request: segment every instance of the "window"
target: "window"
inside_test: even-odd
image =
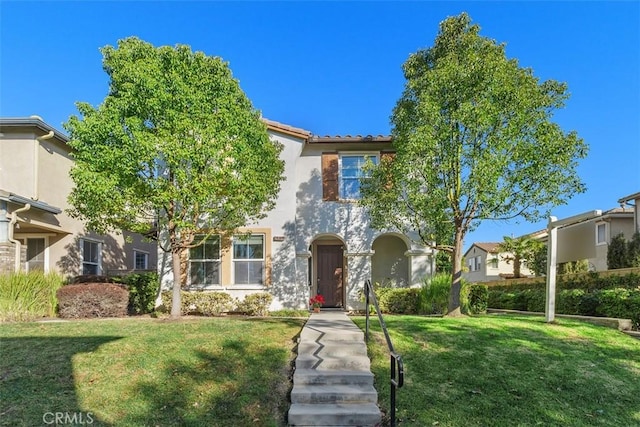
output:
[[[341,199],[354,200],[360,199],[360,186],[362,178],[367,178],[368,174],[363,167],[370,161],[377,165],[378,163],[378,158],[376,154],[342,154],[340,158],[339,185],[339,193]]]
[[[607,232],[606,223],[602,222],[603,223],[597,223],[596,226],[596,245],[602,245],[607,243]]]
[[[28,271],[45,271],[45,238],[27,238],[27,267]]]
[[[254,235],[247,236],[234,236],[233,249],[234,284],[264,284],[265,253],[264,246],[264,235]]]
[[[480,271],[481,269],[482,262],[482,258],[479,254],[476,258],[476,271]]]
[[[491,268],[497,269],[499,265],[499,259],[497,254],[493,254],[489,262]]]
[[[148,253],[143,252],[136,250],[134,250],[134,269],[137,270],[147,270],[148,268]]]
[[[197,246],[191,248],[189,253],[190,257],[189,261],[190,273],[190,284],[193,286],[199,286],[201,287],[220,284],[220,236],[210,236],[207,238],[203,235],[196,235],[193,243],[201,243]]]
[[[82,240],[81,244],[82,250],[82,274],[88,274],[95,275],[100,274],[101,261],[100,248],[101,243],[94,241],[86,240]]]

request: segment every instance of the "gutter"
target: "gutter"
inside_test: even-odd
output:
[[[14,272],[18,272],[22,269],[20,267],[21,261],[21,249],[22,243],[18,240],[14,239],[14,227],[18,220],[17,215],[19,213],[28,211],[31,207],[31,204],[27,203],[23,207],[16,210],[11,213],[9,226],[8,233],[8,240],[15,245]]]

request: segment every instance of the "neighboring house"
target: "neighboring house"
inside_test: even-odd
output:
[[[507,252],[500,252],[499,248],[500,242],[487,242],[485,243],[473,243],[469,249],[464,253],[464,259],[466,262],[466,271],[463,272],[463,278],[470,282],[483,282],[499,280],[506,278],[513,277],[513,261],[507,261],[507,259],[512,258],[514,254]],[[526,263],[521,262],[521,276],[526,277],[534,274],[527,268]]]
[[[281,157],[285,162],[285,180],[282,184],[275,208],[261,221],[241,230],[229,240],[223,241],[215,235],[202,245],[191,250],[184,264],[186,272],[181,279],[183,286],[192,290],[212,290],[225,291],[238,298],[257,292],[268,291],[275,297],[271,309],[308,307],[308,298],[318,293],[326,297],[324,307],[335,307],[347,310],[362,308],[361,293],[365,280],[402,286],[419,285],[426,276],[432,274],[434,259],[432,250],[416,243],[416,236],[408,236],[392,231],[381,232],[372,228],[362,207],[357,202],[360,197],[360,178],[364,176],[363,167],[368,161],[377,163],[381,157],[392,153],[391,137],[385,136],[316,136],[305,130],[265,119],[270,137],[284,145]],[[170,254],[159,253],[159,268],[165,288],[172,287],[173,277]]]
[[[156,244],[146,241],[139,235],[100,235],[87,231],[82,222],[70,217],[65,211],[69,206],[67,200],[73,186],[69,173],[73,163],[67,137],[47,124],[39,117],[34,116],[26,118],[0,118],[0,272],[43,270],[47,272],[58,272],[66,276],[85,274],[104,274],[123,271],[156,269],[157,261]]]
[[[618,203],[620,203],[621,207],[629,206],[633,206],[634,216],[635,232],[640,232],[640,192],[636,192],[636,193],[623,197],[618,200]]]

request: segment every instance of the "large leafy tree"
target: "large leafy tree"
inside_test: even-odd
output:
[[[404,91],[392,113],[392,133],[396,154],[393,160],[380,162],[364,185],[363,202],[369,209],[374,226],[409,231],[416,229],[423,243],[452,254],[452,285],[448,310],[450,315],[460,315],[461,260],[464,237],[483,220],[504,220],[520,217],[530,221],[540,220],[555,205],[564,204],[572,195],[585,189],[576,172],[577,160],[586,156],[588,146],[573,132],[566,133],[551,120],[553,111],[563,107],[568,96],[566,84],[551,80],[540,82],[530,69],[520,67],[517,60],[507,58],[504,45],[479,35],[479,26],[471,23],[470,17],[465,13],[442,22],[433,46],[410,55],[403,68],[406,81]]]
[[[219,58],[192,51],[185,45],[155,47],[133,36],[119,41],[117,47],[107,46],[101,49],[104,69],[109,77],[109,93],[97,109],[86,103],[76,104],[82,117],[72,116],[66,124],[75,161],[71,174],[75,185],[70,197],[73,215],[87,221],[88,227],[99,232],[127,230],[146,234],[158,240],[161,248],[171,254],[174,278],[171,314],[180,316],[181,260],[183,252],[200,241],[194,239],[195,233],[228,233],[252,220],[260,218],[273,206],[282,181],[284,164],[278,157],[283,147],[269,139],[266,126],[234,78],[227,64]]]
[[[540,249],[541,247],[545,247],[544,243],[538,240],[526,235],[517,238],[506,236],[503,237],[503,242],[500,243],[499,248],[500,252],[507,252],[508,254],[503,256],[503,259],[509,263],[513,263],[513,270],[514,278],[521,278],[521,269],[523,262],[530,266],[534,263],[536,254]]]

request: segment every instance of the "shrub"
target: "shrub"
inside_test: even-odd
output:
[[[56,292],[63,284],[63,278],[55,273],[35,272],[22,272],[0,275],[0,321],[23,321],[32,320],[39,317],[54,316],[57,302]]]
[[[208,316],[219,316],[234,309],[235,305],[235,301],[227,292],[203,291],[181,291],[181,315],[198,314]],[[161,296],[164,308],[170,308],[172,301],[172,291],[162,292]]]
[[[622,233],[619,233],[611,239],[607,249],[607,261],[608,269],[613,269],[626,268],[630,266],[628,250],[626,239]]]
[[[266,316],[270,313],[268,309],[273,299],[273,297],[270,293],[266,292],[260,292],[247,295],[243,300],[239,302],[238,307],[238,311],[242,312],[250,316]]]
[[[379,304],[382,312],[397,314],[417,314],[419,310],[419,297],[420,289],[414,288],[382,288],[387,290],[383,291],[379,297]]]
[[[63,318],[83,318],[106,317],[121,317],[127,315],[128,300],[129,300],[128,292],[123,286],[109,283],[88,283],[86,284],[72,284],[61,287],[57,292],[59,315]]]
[[[629,267],[640,267],[640,232],[635,232],[630,241],[628,242],[627,253],[629,263]]]
[[[450,274],[443,273],[439,273],[434,276],[425,280],[420,292],[419,305],[420,312],[423,314],[446,314],[448,311],[448,306],[452,279]],[[464,314],[469,312],[469,304],[470,284],[463,279],[460,294],[461,310]]]
[[[116,278],[108,276],[100,275],[80,275],[72,278],[69,283],[71,284],[90,283],[111,283],[120,282]]]
[[[159,286],[159,281],[157,273],[151,271],[150,273],[130,274],[125,277],[124,281],[129,291],[129,296],[128,309],[130,314],[143,314],[152,312],[155,307],[155,302]]]
[[[474,284],[469,286],[469,312],[472,314],[477,314],[486,313],[488,306],[488,296],[489,294],[487,285],[478,284]]]

